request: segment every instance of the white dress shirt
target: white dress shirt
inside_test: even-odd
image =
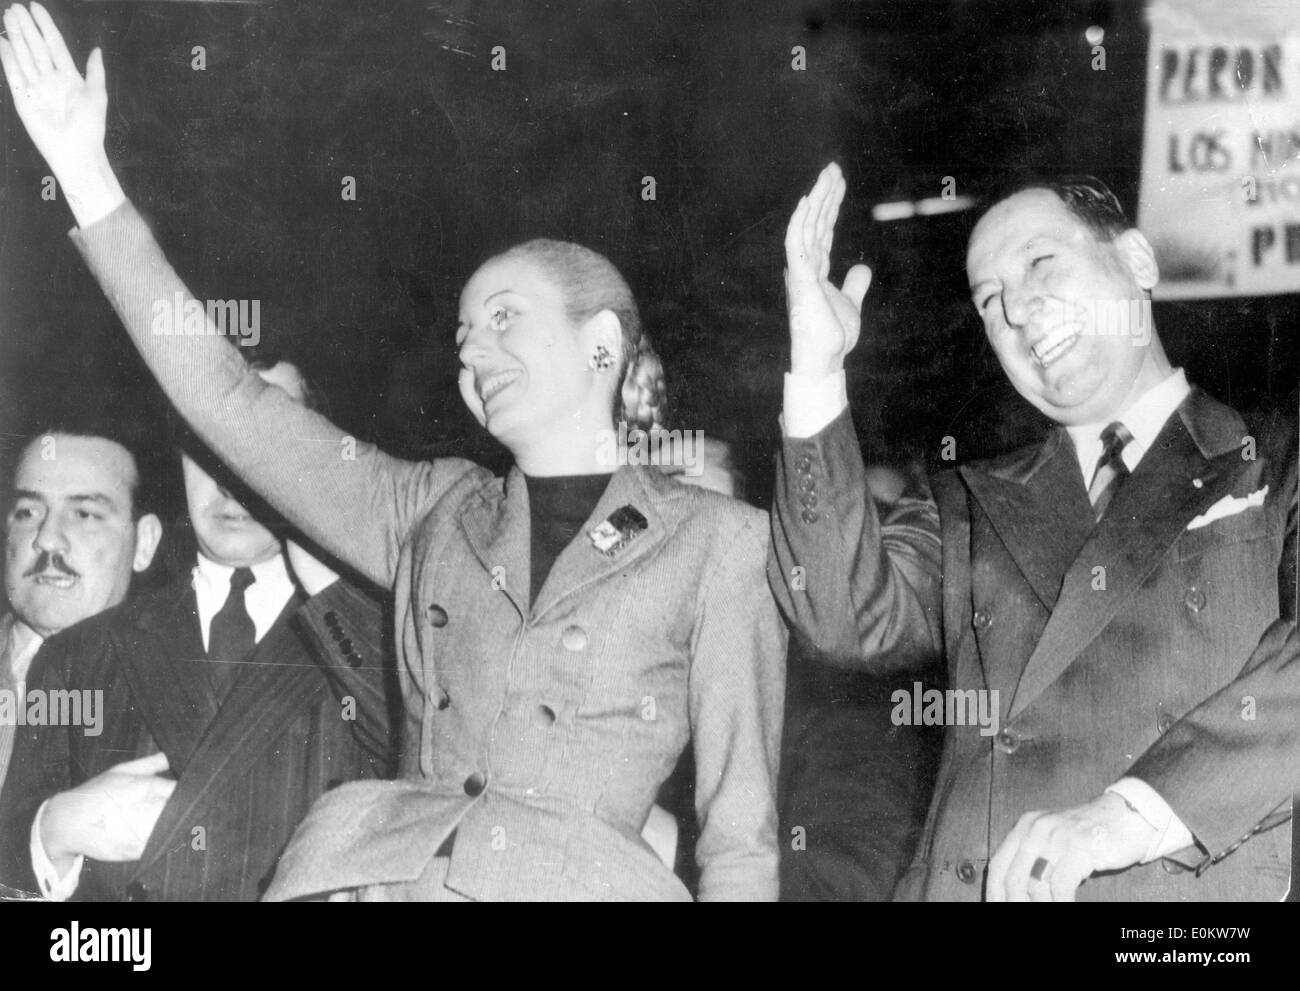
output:
[[[274,624],[295,591],[283,554],[278,554],[267,561],[251,566],[255,581],[244,591],[245,607],[255,626],[255,642],[259,642]],[[192,576],[200,628],[205,651],[209,644],[209,630],[213,618],[225,603],[230,593],[230,581],[236,568],[216,563],[199,553]],[[40,806],[34,819],[30,836],[30,848],[34,871],[44,897],[53,901],[65,901],[76,891],[85,857],[77,856],[67,874],[60,877],[41,843],[41,822],[48,801]]]
[[[1144,393],[1117,415],[1102,423],[1066,428],[1074,442],[1085,488],[1090,485],[1103,449],[1100,433],[1110,423],[1118,420],[1128,428],[1134,438],[1122,449],[1121,456],[1130,472],[1134,470],[1167,421],[1191,391],[1183,369],[1175,369],[1170,375]],[[785,437],[805,440],[821,431],[848,407],[845,372],[841,370],[826,376],[785,375],[782,426]],[[1143,859],[1143,864],[1193,846],[1195,838],[1157,791],[1139,779],[1125,777],[1105,790],[1116,794],[1157,832]]]
[[[45,640],[14,613],[0,620],[0,629],[3,633],[3,640],[0,644],[0,663],[6,664],[6,670],[0,673],[0,686],[14,692],[14,713],[26,704],[25,681],[30,664]],[[17,726],[16,724],[0,726],[0,785],[4,781],[12,754]]]

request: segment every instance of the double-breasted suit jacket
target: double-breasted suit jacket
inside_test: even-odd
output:
[[[517,470],[504,480],[464,460],[407,463],[354,440],[249,372],[236,350],[214,337],[175,338],[150,333],[151,303],[185,291],[134,209],[126,205],[73,237],[150,366],[186,419],[224,461],[315,541],[394,593],[399,669],[408,716],[403,783],[338,788],[312,813],[283,861],[270,897],[289,898],[366,885],[416,882],[455,829],[445,886],[475,899],[685,898],[688,892],[639,836],[655,797],[689,740],[695,749],[701,898],[771,899],[777,896],[776,784],[784,687],[785,630],[766,587],[767,516],[726,497],[681,485],[650,466],[617,469],[591,517],[559,558],[529,608],[529,513],[526,484]]]
[[[344,782],[391,772],[392,746],[382,733],[384,680],[391,675],[383,655],[383,616],[379,601],[340,580],[307,602],[292,598],[236,674],[224,698],[216,696],[208,673],[194,592],[186,580],[135,597],[48,640],[32,664],[27,690],[102,692],[100,733],[92,735],[82,726],[25,726],[19,732],[13,769],[0,796],[0,866],[5,884],[36,891],[29,849],[31,827],[39,806],[54,794],[77,786],[124,761],[163,751],[177,782],[137,862],[84,862],[75,900],[257,900],[269,884],[277,861],[293,831],[321,793]],[[346,631],[347,659],[318,645],[334,641],[334,630]],[[367,718],[352,718],[365,705]]]
[[[1078,892],[1081,899],[1278,899],[1288,886],[1290,793],[1297,788],[1300,664],[1295,663],[1296,462],[1294,441],[1249,437],[1239,414],[1193,389],[1095,524],[1072,441],[1064,430],[1006,457],[961,466],[934,479],[934,499],[904,499],[881,525],[867,495],[857,441],[847,411],[815,437],[785,442],[777,495],[770,577],[774,592],[796,629],[842,662],[904,668],[938,644],[945,652],[950,690],[998,692],[999,729],[995,735],[975,724],[949,726],[936,789],[915,862],[899,884],[899,897],[979,900],[987,861],[1024,812],[1080,805],[1126,775],[1141,777],[1165,798],[1205,849],[1088,880]],[[806,519],[799,499],[810,490],[821,498],[814,521]],[[806,589],[793,590],[788,576],[797,564],[806,568]]]

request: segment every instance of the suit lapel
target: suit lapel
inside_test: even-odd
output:
[[[1047,610],[1056,606],[1064,575],[1093,528],[1094,518],[1072,443],[1064,429],[1058,429],[1031,452],[988,467],[963,466],[959,471],[1005,547]]]
[[[1239,455],[1244,426],[1237,414],[1195,390],[1168,421],[1129,479],[1120,487],[1100,524],[1095,527],[1065,575],[1059,600],[1026,665],[1010,707],[1009,718],[1014,718],[1036,699],[1081,654],[1154,571],[1193,518],[1227,494],[1246,465]]]
[[[666,526],[655,505],[662,496],[662,486],[673,485],[656,467],[624,466],[615,472],[592,513],[569,545],[559,554],[530,611],[529,600],[531,523],[525,478],[516,466],[505,480],[504,499],[490,488],[485,488],[480,499],[471,503],[461,517],[461,525],[475,554],[488,572],[503,566],[506,581],[503,589],[523,617],[538,617],[578,589],[618,571],[658,546],[666,536]],[[598,550],[589,537],[590,530],[624,506],[632,506],[646,519],[647,527],[620,549],[608,555]]]
[[[256,648],[199,741],[156,825],[136,870],[141,874],[179,843],[189,842],[185,832],[206,806],[222,795],[230,779],[245,773],[302,706],[329,687],[295,630],[292,619],[301,601],[296,597],[290,599],[276,622]]]
[[[460,517],[462,527],[471,548],[489,573],[502,576],[505,582],[501,587],[523,618],[529,615],[530,551],[530,512],[525,479],[519,467],[512,467],[504,482],[504,493],[500,487],[503,483],[495,479],[481,490],[477,499],[470,499]]]
[[[627,568],[631,563],[653,551],[667,537],[666,526],[655,505],[659,488],[673,484],[656,468],[625,466],[616,471],[594,509],[575,537],[560,553],[536,599],[532,614],[536,619],[565,598],[587,585]],[[600,551],[590,537],[591,530],[624,506],[630,506],[645,518],[646,527],[611,554]]]
[[[125,675],[151,736],[177,768],[185,768],[203,732],[216,714],[217,708],[205,671],[206,659],[199,628],[196,598],[191,584],[179,583],[147,604],[125,628],[112,634],[117,655],[122,660]]]

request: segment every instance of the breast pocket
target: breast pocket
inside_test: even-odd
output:
[[[1263,540],[1277,539],[1279,535],[1264,507],[1247,507],[1242,511],[1216,519],[1202,526],[1187,529],[1180,537],[1176,545],[1176,552],[1179,560],[1189,560],[1212,551]]]

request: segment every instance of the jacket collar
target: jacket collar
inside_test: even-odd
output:
[[[1013,718],[1035,700],[1091,643],[1158,566],[1192,519],[1228,493],[1247,464],[1238,456],[1245,428],[1239,414],[1195,389],[1166,424],[1132,475],[1119,489],[1101,523],[1092,527],[1065,571],[1055,606],[1022,674],[1008,715]],[[1006,518],[1006,504],[988,504],[977,494],[1000,534],[1012,525]]]
[[[580,589],[628,567],[630,563],[653,551],[668,536],[669,527],[660,511],[664,504],[683,495],[679,486],[656,467],[629,465],[615,471],[599,501],[571,543],[559,554],[530,611],[529,604],[530,558],[530,518],[526,482],[518,467],[513,467],[504,481],[493,479],[469,502],[460,520],[470,546],[487,571],[505,581],[501,589],[511,600],[522,617],[537,618]],[[591,531],[625,505],[634,509],[646,520],[646,527],[610,555],[599,550],[590,538]]]

